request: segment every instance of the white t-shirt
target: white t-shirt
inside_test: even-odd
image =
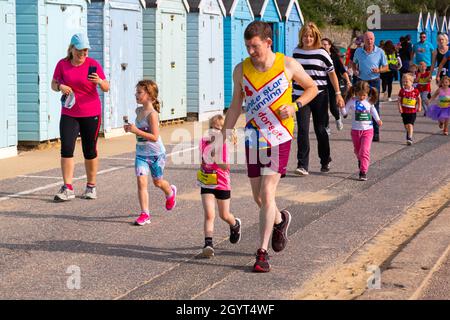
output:
[[[366,100],[361,101],[357,98],[353,98],[348,101],[345,107],[342,111],[342,115],[352,114],[352,130],[368,130],[373,128],[372,118],[376,121],[381,120],[375,107],[375,106]]]

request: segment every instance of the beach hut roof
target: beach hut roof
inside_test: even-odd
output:
[[[187,0],[189,7],[190,12],[199,12],[200,10],[200,4],[201,4],[203,0]],[[225,8],[222,0],[217,0],[220,8],[222,12],[222,14],[226,14]]]
[[[299,5],[297,0],[277,0],[277,4],[279,8],[280,13],[283,19],[288,19],[291,13],[294,8],[297,8],[298,13],[299,12],[302,23],[304,23],[304,19]]]
[[[254,13],[255,17],[263,17],[268,4],[270,0],[251,0],[250,3],[251,4],[253,13]],[[275,6],[279,17],[281,21],[282,18],[278,5],[276,1],[274,1]]]
[[[254,16],[251,5],[249,0],[224,0],[222,1],[223,3],[226,11],[226,15],[229,16],[233,16],[239,1],[246,1],[252,18],[254,18]]]
[[[146,6],[146,8],[154,8],[158,7],[161,2],[164,2],[164,0],[145,0]],[[183,3],[187,11],[189,11],[189,5],[187,0],[182,0]]]

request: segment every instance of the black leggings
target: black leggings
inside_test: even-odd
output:
[[[340,112],[336,102],[336,96],[334,88],[332,85],[328,85],[327,88],[328,92],[328,96],[330,111],[333,116],[336,119],[334,120],[339,120],[340,118]],[[326,127],[329,127],[329,121],[327,121],[327,123]],[[344,92],[341,92],[341,95],[344,96]]]
[[[310,117],[312,112],[314,129],[318,143],[318,152],[321,165],[326,165],[331,161],[330,154],[329,136],[326,130],[326,125],[329,121],[328,108],[328,93],[326,89],[320,93],[308,104],[299,109],[296,114],[297,118],[297,129],[298,127],[297,142],[298,149],[297,153],[298,167],[302,167],[307,170],[309,166],[309,155],[310,151],[309,134]]]
[[[85,159],[90,160],[97,158],[97,141],[101,120],[101,116],[85,117],[77,118],[65,115],[62,115],[60,122],[61,152],[61,157],[66,158],[72,158],[74,152],[76,140],[79,133],[81,137],[83,153]]]
[[[382,79],[382,91],[383,93],[386,92],[386,88],[387,88],[388,94],[388,98],[390,98],[392,93],[392,86],[394,78],[394,71],[388,71],[390,72],[382,73],[381,81]]]

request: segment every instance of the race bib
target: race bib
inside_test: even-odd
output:
[[[402,99],[402,106],[406,108],[415,108],[417,99],[412,99],[404,97]]]
[[[209,172],[208,173],[204,171],[201,169],[200,168],[197,172],[197,179],[200,184],[200,185],[205,186],[210,188],[213,187],[217,186],[218,182],[217,174],[215,171]]]
[[[355,112],[355,120],[358,121],[371,121],[372,118],[370,113],[360,112]]]
[[[439,102],[439,107],[442,108],[449,108],[450,106],[450,96],[442,96],[444,97],[440,97]]]
[[[418,83],[424,85],[428,84],[429,82],[427,78],[419,78]]]

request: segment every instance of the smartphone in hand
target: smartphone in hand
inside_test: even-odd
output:
[[[88,73],[88,79],[90,75],[97,72],[97,67],[95,66],[89,66]]]

